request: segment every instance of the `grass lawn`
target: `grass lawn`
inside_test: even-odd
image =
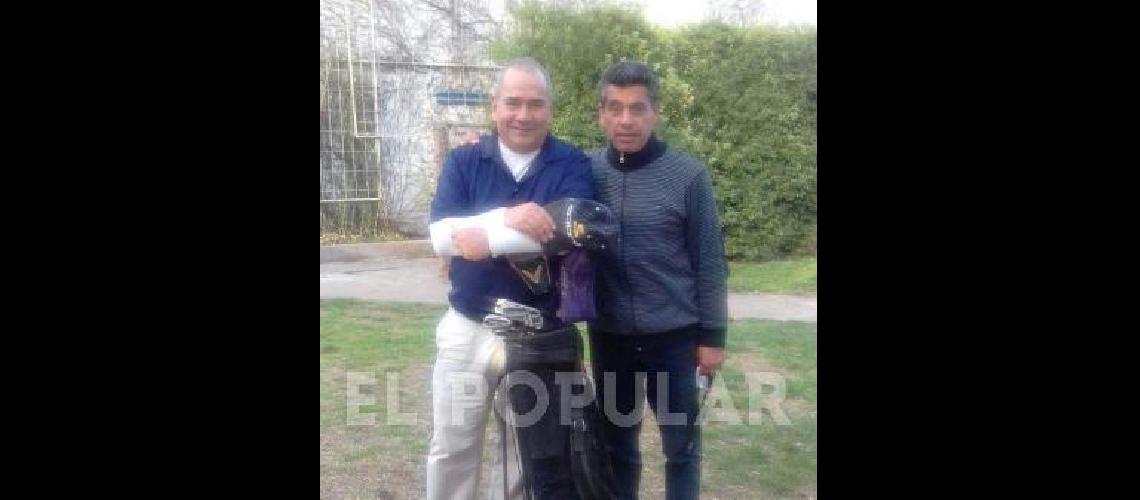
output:
[[[320,300],[320,370],[321,498],[423,498],[425,457],[430,431],[429,375],[434,354],[434,327],[445,308],[441,306],[338,300]],[[704,464],[702,479],[702,499],[771,498],[808,498],[816,492],[816,324],[746,319],[729,324],[729,357],[709,399],[711,415],[732,403],[744,424],[709,421],[703,430]],[[663,460],[658,432],[649,412],[642,433],[643,476],[642,498],[664,498]],[[749,373],[778,378],[786,394],[776,409],[787,419],[782,425],[768,409],[761,412],[758,425],[748,425]],[[361,397],[372,397],[375,404],[359,405],[355,418],[374,418],[372,425],[350,425],[347,392],[349,377],[371,382],[360,387]],[[389,413],[416,414],[408,425],[387,425]],[[753,384],[752,393],[770,393],[773,387]],[[389,393],[399,398],[396,409],[389,407]],[[483,481],[489,468],[489,453],[485,453]],[[396,384],[386,386],[390,376]]]
[[[812,295],[816,293],[817,264],[814,257],[756,263],[730,263],[730,272],[728,287],[731,292],[744,293],[803,294]]]

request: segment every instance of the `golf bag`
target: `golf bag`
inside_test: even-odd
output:
[[[507,346],[508,378],[513,366],[541,366],[544,360],[551,360],[550,366],[574,367],[581,376],[575,381],[583,386],[583,394],[590,403],[584,406],[570,405],[568,418],[570,425],[568,436],[557,420],[568,420],[553,408],[557,401],[546,409],[557,412],[549,420],[539,423],[536,428],[525,428],[526,436],[520,439],[520,429],[500,420],[500,440],[504,445],[510,441],[514,441],[521,466],[525,498],[531,499],[534,489],[540,487],[531,481],[537,472],[529,468],[540,462],[529,460],[534,455],[548,456],[542,450],[560,449],[552,454],[568,459],[570,479],[577,497],[583,500],[609,500],[614,498],[616,483],[609,450],[603,437],[602,413],[595,397],[596,392],[583,366],[581,359],[581,347],[577,329],[572,326],[546,331],[542,329],[543,318],[537,309],[515,303],[505,299],[499,299],[495,306],[495,313],[484,318],[484,324],[504,339]],[[568,471],[547,469],[541,473],[559,475]],[[513,404],[511,395],[503,394],[505,404]],[[507,461],[503,460],[504,478],[509,474]],[[560,461],[559,468],[565,468],[565,461]],[[565,435],[569,443],[561,441]],[[549,347],[534,348],[543,344]]]

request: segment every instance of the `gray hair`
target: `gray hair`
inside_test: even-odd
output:
[[[605,90],[607,86],[612,85],[622,87],[641,85],[646,87],[648,97],[653,108],[659,109],[660,95],[660,88],[658,79],[652,70],[644,64],[636,61],[623,60],[612,65],[606,69],[600,80],[598,90],[599,104],[605,104]]]
[[[522,57],[509,60],[500,69],[494,90],[493,95],[497,97],[502,86],[504,78],[507,72],[512,69],[524,70],[540,76],[547,97],[552,103],[553,99],[553,83],[546,69],[538,62],[534,59],[529,57]]]

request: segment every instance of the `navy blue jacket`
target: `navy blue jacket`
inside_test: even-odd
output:
[[[449,217],[465,217],[483,213],[498,207],[509,207],[532,201],[540,205],[568,197],[593,199],[593,185],[590,160],[580,150],[548,134],[538,155],[520,182],[516,182],[500,155],[497,135],[482,136],[479,144],[459,147],[450,153],[442,169],[431,206],[430,220],[434,222]],[[550,293],[534,295],[503,256],[473,262],[459,257],[452,257],[449,274],[452,287],[449,296],[449,302],[458,312],[475,321],[480,321],[492,311],[495,298],[505,298],[540,309],[546,318],[554,321],[559,299],[558,287],[552,285]],[[559,277],[561,258],[550,257],[550,269],[552,277]]]

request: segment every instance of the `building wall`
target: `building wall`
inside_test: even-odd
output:
[[[461,141],[464,133],[473,130],[489,131],[489,103],[451,104],[438,100],[437,93],[448,91],[490,95],[494,81],[494,67],[489,62],[488,41],[502,25],[495,17],[505,15],[504,2],[396,0],[381,2],[346,0],[321,0],[321,189],[322,225],[366,226],[376,222],[410,235],[426,235],[428,209],[438,173],[447,152]]]

